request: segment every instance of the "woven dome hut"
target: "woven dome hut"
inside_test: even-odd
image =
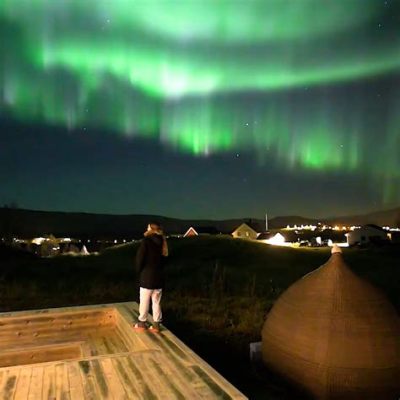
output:
[[[328,262],[316,270],[308,274],[288,288],[275,303],[264,324],[262,332],[262,357],[265,364],[318,399],[362,400],[375,400],[398,399],[400,395],[400,319],[395,309],[386,298],[383,293],[353,273],[344,263],[340,248],[335,246],[332,250],[332,255]]]

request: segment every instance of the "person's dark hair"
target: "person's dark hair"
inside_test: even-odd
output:
[[[161,229],[161,226],[159,222],[155,221],[150,221],[149,224],[154,230],[154,228],[157,229]]]

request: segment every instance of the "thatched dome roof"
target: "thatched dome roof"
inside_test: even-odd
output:
[[[372,400],[397,399],[400,395],[400,319],[395,309],[386,298],[383,293],[353,273],[344,263],[340,249],[336,248],[328,262],[316,270],[308,274],[288,288],[275,303],[265,322],[262,332],[262,356],[266,365],[300,386],[319,399],[355,399]]]

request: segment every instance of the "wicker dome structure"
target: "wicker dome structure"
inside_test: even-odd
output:
[[[336,247],[332,250],[332,254],[328,262],[316,270],[308,274],[288,288],[276,302],[267,317],[262,330],[262,360],[268,367],[303,389],[317,399],[364,400],[387,400],[398,399],[400,395],[400,319],[395,309],[381,291],[357,276],[344,263],[340,248]]]

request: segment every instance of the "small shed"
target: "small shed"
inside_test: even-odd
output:
[[[184,237],[194,236],[205,235],[215,235],[220,233],[215,227],[207,226],[192,226],[185,232]]]

